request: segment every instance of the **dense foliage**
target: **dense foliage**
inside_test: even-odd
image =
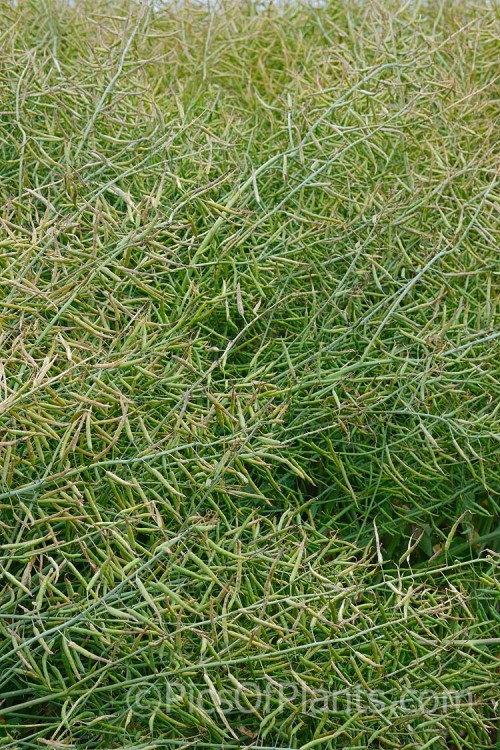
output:
[[[334,1],[322,5],[229,3],[216,7],[108,0],[0,2],[0,748],[16,748],[314,748],[486,749],[496,747],[494,720],[498,672],[499,426],[498,271],[498,18],[493,3]],[[340,694],[336,705],[313,711],[304,700]],[[444,709],[421,698],[436,693],[449,697]],[[175,700],[164,698],[168,682],[181,691]],[[415,690],[411,706],[400,698]]]

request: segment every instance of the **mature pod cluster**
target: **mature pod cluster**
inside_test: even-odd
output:
[[[233,1],[219,5],[101,0],[25,2],[0,1],[0,748],[278,748],[414,748],[486,750],[495,746],[494,718],[498,661],[498,330],[498,167],[495,136],[498,22],[493,4],[466,2],[326,2],[319,7],[294,3],[264,6]]]

